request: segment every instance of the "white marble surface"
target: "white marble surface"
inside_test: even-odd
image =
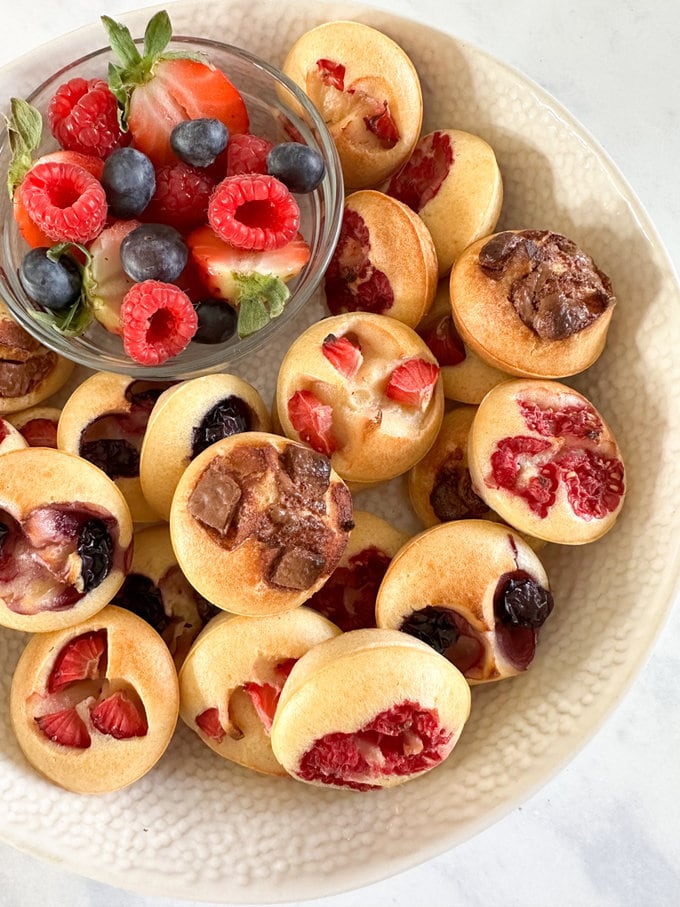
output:
[[[612,717],[568,767],[522,807],[462,846],[396,877],[361,890],[309,903],[321,907],[346,907],[420,904],[473,906],[494,903],[504,907],[639,907],[673,907],[680,902],[680,698],[676,692],[680,665],[680,611],[677,601],[648,661]],[[608,152],[647,208],[677,268],[680,264],[680,95],[679,18],[677,0],[562,0],[521,0],[377,0],[375,5],[425,21],[474,44],[522,70],[547,89],[575,115]],[[179,907],[190,902],[148,898],[118,889],[86,880],[0,844],[0,904],[10,907],[88,907]],[[1,0],[0,65],[56,36],[96,20],[101,13],[115,15],[142,5],[139,0],[74,0],[56,5],[52,0],[30,0],[23,5]]]

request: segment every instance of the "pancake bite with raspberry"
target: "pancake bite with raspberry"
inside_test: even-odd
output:
[[[393,175],[386,190],[388,195],[400,200],[419,215],[431,234],[436,252],[440,277],[448,274],[453,264],[467,246],[493,231],[500,215],[503,198],[502,179],[493,149],[482,138],[460,130],[446,129],[432,132],[421,138],[409,159],[399,171]]]
[[[191,584],[206,599],[222,609],[247,616],[274,615],[298,607],[323,585],[340,561],[352,524],[352,502],[348,489],[330,465],[328,458],[297,442],[263,432],[246,432],[218,441],[193,460],[179,480],[172,503],[170,521],[172,543],[180,567]]]
[[[225,374],[213,374],[182,382],[164,391],[158,399],[151,413],[141,447],[139,472],[142,490],[145,498],[159,516],[168,521],[174,492],[180,477],[190,462],[209,445],[237,433],[249,431],[270,431],[270,418],[261,396],[254,387],[235,375]]]
[[[37,406],[9,415],[8,420],[21,434],[28,446],[57,448],[57,433],[58,425],[61,414],[61,409],[50,406]]]
[[[547,575],[538,557],[521,536],[508,527],[484,520],[462,520],[431,527],[407,543],[391,562],[378,594],[376,613],[378,626],[402,631],[426,643],[456,666],[471,684],[493,681],[516,675],[526,670],[534,658],[539,630],[553,609],[553,599]]]
[[[334,468],[349,483],[378,483],[404,473],[420,459],[432,444],[441,424],[443,413],[443,398],[438,365],[424,342],[411,328],[387,316],[358,312],[327,318],[311,326],[292,343],[280,367],[276,395],[278,418],[286,436],[307,443],[314,449],[330,457]]]
[[[513,375],[540,378],[559,378],[579,373],[590,366],[602,353],[616,302],[610,279],[597,266],[591,257],[569,238],[548,230],[503,231],[482,239],[467,248],[450,274],[450,297],[456,327],[465,343],[488,363]]]
[[[283,72],[305,92],[320,112],[338,148],[346,189],[375,188],[398,169],[410,155],[418,139],[422,120],[422,95],[417,73],[407,54],[390,38],[370,26],[354,21],[333,21],[318,26],[302,35],[291,48],[282,67]]]
[[[570,387],[556,382],[525,379],[505,382],[490,392],[479,407],[470,431],[468,449],[469,467],[475,489],[504,520],[521,532],[551,542],[574,545],[595,541],[612,528],[622,508],[626,489],[624,463],[613,432],[590,401]]]
[[[0,459],[0,624],[15,629],[40,633],[71,626],[91,616],[108,604],[123,582],[131,557],[132,525],[129,510],[121,493],[111,480],[93,465],[75,456],[47,448],[28,448],[5,453]]]
[[[275,758],[271,748],[270,733],[280,695],[289,674],[298,659],[316,645],[339,634],[340,630],[321,615],[302,607],[279,615],[263,617],[247,617],[223,614],[210,623],[191,648],[180,674],[180,716],[205,744],[222,757],[265,774],[286,775],[285,770]]]
[[[437,283],[437,263],[432,239],[423,222],[405,205],[375,190],[361,190],[346,198],[339,240],[325,275],[325,291],[327,307],[333,315],[354,311],[364,311],[388,315],[412,327],[416,326],[433,302]]]
[[[451,663],[422,642],[396,630],[366,629],[342,634],[311,649],[294,666],[280,696],[271,732],[271,742],[275,757],[295,779],[317,786],[364,791],[396,786],[436,767],[450,755],[462,732],[470,711],[470,688],[461,674]]]
[[[101,794],[125,788],[147,773],[163,755],[177,724],[179,704],[177,673],[166,646],[156,632],[137,616],[110,605],[97,615],[70,628],[34,636],[23,651],[13,676],[10,697],[11,722],[19,744],[30,765],[52,782],[74,793]]]

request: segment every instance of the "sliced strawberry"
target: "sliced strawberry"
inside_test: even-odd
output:
[[[88,632],[76,637],[66,644],[57,655],[48,679],[47,688],[49,693],[54,693],[77,681],[98,679],[104,674],[106,667],[107,639],[106,629]]]
[[[385,392],[389,398],[398,402],[424,410],[430,402],[439,374],[439,367],[425,359],[414,358],[405,361],[395,368],[390,377]]]
[[[322,344],[322,353],[338,372],[347,378],[353,378],[361,366],[363,359],[359,342],[353,342],[347,336],[337,337],[331,333],[324,340]]]
[[[200,730],[207,736],[221,743],[225,735],[225,731],[221,725],[219,717],[219,712],[218,708],[214,707],[206,710],[196,716],[195,721]]]
[[[143,708],[136,705],[123,690],[119,690],[99,703],[91,712],[92,725],[103,734],[109,735],[117,739],[125,739],[144,736],[148,733],[148,723]]]
[[[266,683],[262,684],[251,682],[244,683],[244,689],[248,694],[259,717],[267,733],[270,732],[283,686],[297,659],[288,659],[275,667],[276,677],[276,685]]]
[[[120,257],[120,246],[126,235],[141,224],[137,220],[119,220],[103,230],[89,247],[90,257],[83,271],[83,291],[91,307],[95,318],[109,331],[116,334],[122,334],[122,327],[120,319],[120,310],[124,297],[135,283],[123,269]]]
[[[57,743],[64,746],[80,749],[90,748],[91,740],[86,725],[74,707],[34,718],[44,736]]]
[[[311,391],[303,390],[295,392],[288,402],[288,416],[293,428],[298,434],[303,442],[307,443],[316,451],[329,456],[338,448],[332,432],[332,406],[323,404]]]

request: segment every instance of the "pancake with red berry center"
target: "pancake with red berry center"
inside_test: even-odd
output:
[[[0,455],[13,450],[19,450],[27,448],[29,445],[18,429],[8,420],[0,418]]]
[[[57,430],[61,412],[59,408],[51,406],[35,406],[11,415],[7,419],[21,434],[29,446],[37,446],[57,448]]]

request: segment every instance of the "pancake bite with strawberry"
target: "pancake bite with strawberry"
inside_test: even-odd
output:
[[[57,448],[57,432],[58,424],[61,414],[61,409],[50,406],[35,406],[11,415],[7,419],[21,434],[28,446]]]
[[[551,613],[554,604],[547,575],[538,557],[521,536],[508,527],[484,520],[461,520],[431,527],[408,542],[392,561],[378,593],[376,616],[378,626],[402,631],[428,644],[458,668],[470,684],[499,680],[525,671],[534,658],[539,630]]]
[[[29,446],[27,441],[16,427],[12,423],[5,419],[0,418],[0,454],[8,453],[13,450],[19,450],[24,449]]]
[[[438,365],[423,341],[411,328],[387,316],[357,312],[327,318],[310,327],[294,341],[284,358],[279,371],[276,395],[278,417],[285,436],[308,443],[313,449],[330,457],[335,470],[349,483],[378,483],[404,473],[422,457],[434,441],[443,417],[443,398]]]
[[[577,545],[594,541],[612,529],[623,505],[626,488],[624,463],[614,434],[592,403],[572,388],[557,382],[526,379],[505,382],[490,392],[480,405],[470,431],[468,448],[469,468],[476,491],[504,520],[521,532],[549,542]]]
[[[357,21],[333,21],[318,26],[300,37],[291,48],[282,67],[284,73],[304,91],[320,112],[338,148],[346,189],[375,188],[398,169],[410,155],[419,137],[422,119],[422,95],[417,73],[409,57],[394,41],[375,29]]]
[[[179,701],[177,675],[170,655],[160,636],[139,617],[110,605],[97,615],[70,628],[34,636],[23,651],[13,676],[10,697],[11,722],[19,744],[30,765],[52,782],[74,793],[101,794],[125,788],[147,773],[163,755],[177,724]]]

